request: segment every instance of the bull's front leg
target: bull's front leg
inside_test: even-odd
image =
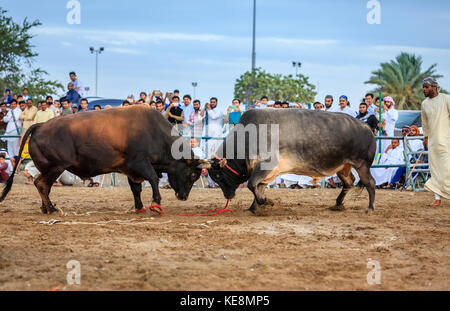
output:
[[[248,183],[248,188],[251,190],[255,197],[253,202],[249,209],[252,213],[256,214],[258,210],[258,207],[260,207],[264,205],[273,205],[273,201],[269,199],[266,198],[264,192],[266,188],[267,184],[263,183],[254,184],[256,183],[251,178]]]

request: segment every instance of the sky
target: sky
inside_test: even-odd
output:
[[[68,0],[25,1],[21,0],[2,0],[0,4],[16,22],[39,19],[43,25],[33,30],[35,36],[32,41],[39,55],[34,64],[48,71],[50,79],[55,79],[66,85],[69,80],[68,73],[74,70],[84,85],[90,87],[89,96],[95,95],[95,56],[89,52],[89,46],[106,48],[98,60],[98,96],[125,99],[130,93],[138,97],[140,91],[150,92],[154,90],[171,91],[179,88],[181,95],[193,93],[192,81],[198,83],[195,97],[206,103],[212,96],[218,97],[221,108],[228,106],[233,98],[234,84],[241,74],[251,69],[252,25],[253,0],[189,0],[172,0],[158,1],[138,0],[120,1],[80,0],[80,24],[68,24],[67,17],[71,10],[66,7]],[[256,0],[256,66],[274,74],[296,74],[291,61],[302,62],[299,72],[309,77],[311,82],[317,86],[318,94],[315,99],[323,102],[325,95],[330,94],[336,98],[344,94],[348,96],[351,103],[357,103],[374,85],[364,84],[380,63],[389,61],[403,51],[423,56],[423,70],[437,62],[437,72],[445,76],[439,81],[443,88],[450,89],[450,1],[380,0],[381,24],[368,24],[367,16],[371,9],[367,8],[368,0]]]

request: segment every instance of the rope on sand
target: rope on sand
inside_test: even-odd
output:
[[[127,225],[138,225],[149,224],[154,225],[163,224],[167,224],[172,222],[171,220],[163,222],[143,221],[140,220],[150,220],[155,218],[151,218],[146,218],[127,220],[114,220],[94,222],[89,222],[65,221],[53,219],[46,221],[41,221],[32,223],[35,224],[39,224],[52,225],[56,224],[71,225],[106,225],[110,224]],[[136,222],[136,221],[140,221],[141,222]]]

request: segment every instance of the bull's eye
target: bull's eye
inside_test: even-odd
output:
[[[219,174],[217,174],[215,175],[216,179],[220,179],[221,177],[221,175]]]
[[[196,179],[197,177],[196,173],[192,173],[191,176],[192,179]]]

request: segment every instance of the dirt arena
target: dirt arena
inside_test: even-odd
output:
[[[18,177],[7,199],[0,206],[0,290],[292,290],[450,290],[450,203],[446,200],[441,208],[432,208],[427,206],[433,198],[432,194],[381,190],[377,190],[376,213],[365,215],[368,202],[367,192],[352,192],[346,199],[346,209],[342,211],[329,210],[338,194],[339,189],[321,190],[270,190],[267,195],[275,201],[275,206],[265,209],[266,216],[253,216],[246,211],[252,201],[252,194],[246,189],[239,189],[236,198],[229,203],[233,213],[225,213],[212,217],[179,217],[183,213],[206,213],[207,209],[223,207],[226,202],[220,190],[194,188],[187,202],[177,201],[172,190],[162,190],[164,217],[150,212],[138,215],[128,212],[133,206],[132,193],[123,181],[118,187],[90,188],[80,186],[53,188],[51,198],[66,214],[42,215],[40,209],[40,198],[34,186],[25,186],[23,177]],[[81,285],[68,285],[65,278],[69,270],[66,266],[69,260],[78,260],[81,266]],[[369,285],[366,276],[372,268],[367,266],[369,260],[379,261],[381,270],[381,284]],[[143,201],[147,206],[151,201],[151,187],[143,190]],[[40,223],[51,219],[63,221],[52,225]]]

